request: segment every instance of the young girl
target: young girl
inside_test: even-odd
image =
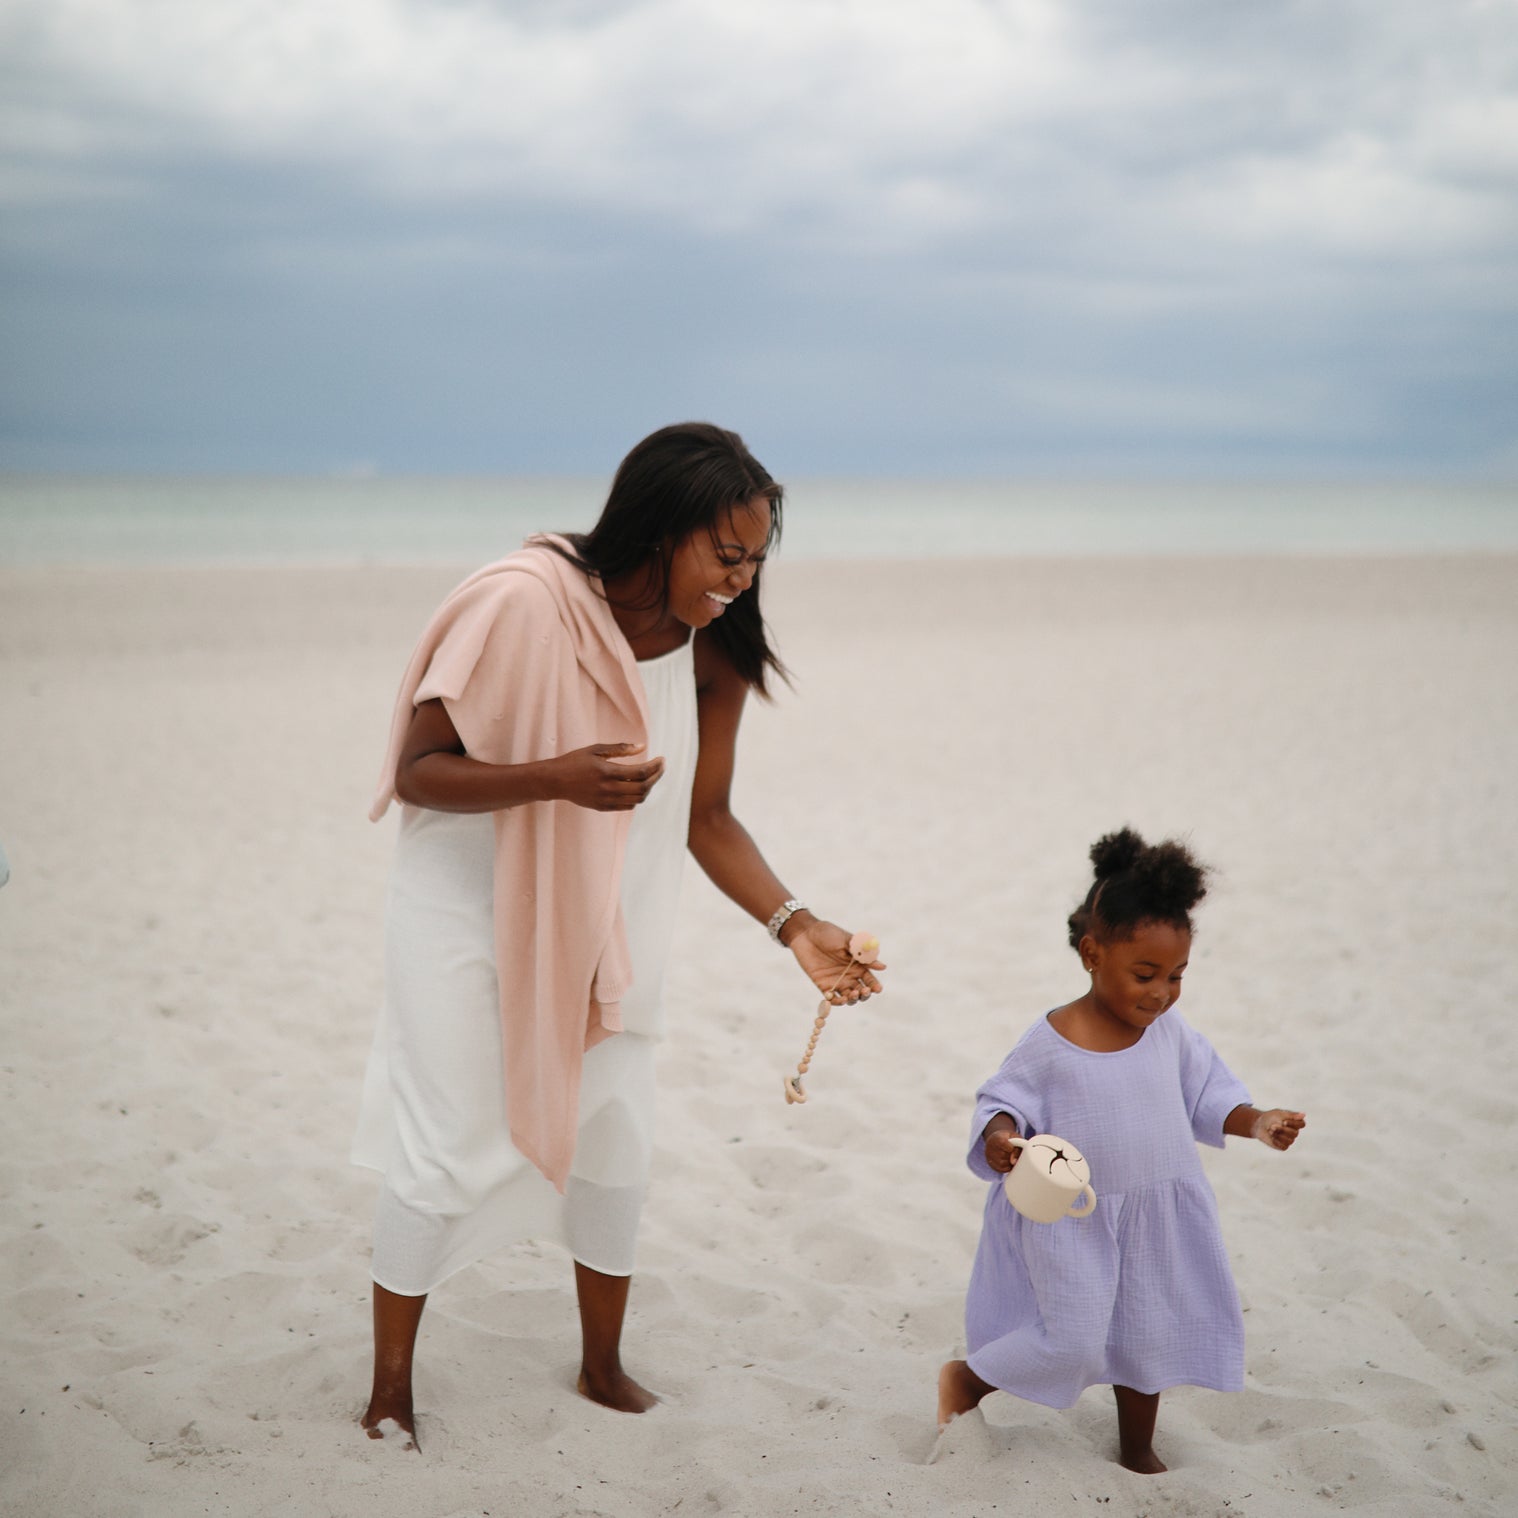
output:
[[[977,1096],[968,1164],[991,1183],[966,1304],[967,1359],[945,1363],[938,1378],[940,1427],[998,1388],[1057,1409],[1071,1406],[1088,1385],[1111,1383],[1116,1396],[1121,1464],[1141,1474],[1165,1471],[1151,1445],[1161,1390],[1181,1383],[1238,1391],[1243,1383],[1243,1326],[1211,1191],[1198,1159],[1196,1141],[1222,1147],[1225,1135],[1254,1138],[1277,1150],[1289,1149],[1306,1122],[1302,1112],[1258,1109],[1206,1040],[1173,1012],[1192,941],[1191,910],[1205,895],[1205,871],[1182,844],[1170,840],[1152,847],[1127,828],[1093,845],[1094,883],[1069,920],[1070,940],[1092,982],[1086,994],[1037,1020]],[[1093,1214],[1042,1225],[1023,1218],[1008,1203],[1000,1180],[1019,1159],[1010,1138],[1043,1132],[1067,1139],[1086,1157],[1099,1201]]]

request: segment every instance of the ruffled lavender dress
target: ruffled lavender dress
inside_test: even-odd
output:
[[[968,1364],[985,1382],[1055,1409],[1068,1407],[1092,1384],[1118,1384],[1151,1394],[1182,1383],[1236,1391],[1243,1385],[1243,1324],[1211,1188],[1201,1169],[1197,1141],[1223,1147],[1223,1120],[1250,1096],[1202,1036],[1172,1010],[1156,1021],[1130,1049],[1106,1053],[1081,1050],[1039,1018],[978,1093],[967,1163],[990,1184],[966,1305]],[[1044,1131],[1070,1140],[1087,1158],[1099,1203],[1091,1216],[1039,1225],[1015,1213],[983,1155],[982,1130],[999,1111],[1012,1116],[1024,1137]]]

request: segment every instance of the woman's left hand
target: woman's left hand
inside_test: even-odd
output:
[[[853,1005],[884,989],[874,972],[886,969],[885,964],[878,960],[865,963],[853,960],[849,950],[850,934],[836,924],[812,917],[790,939],[787,945],[806,974],[832,1005]]]

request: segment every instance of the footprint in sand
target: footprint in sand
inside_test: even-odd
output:
[[[759,1190],[774,1190],[789,1196],[798,1188],[803,1187],[810,1198],[837,1194],[847,1183],[841,1176],[830,1173],[827,1160],[801,1149],[776,1146],[751,1145],[734,1150],[731,1157],[737,1168],[746,1173],[752,1185]]]
[[[194,1245],[220,1231],[221,1225],[217,1222],[208,1222],[185,1215],[179,1215],[133,1229],[128,1235],[128,1249],[142,1262],[151,1266],[164,1267],[179,1264]]]
[[[923,1463],[930,1465],[946,1461],[974,1464],[984,1464],[993,1458],[996,1452],[990,1429],[980,1408],[974,1408],[967,1412],[954,1416],[939,1432]]]

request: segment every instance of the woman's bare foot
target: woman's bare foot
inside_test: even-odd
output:
[[[426,1295],[404,1296],[374,1283],[373,1292],[374,1364],[370,1403],[360,1422],[371,1439],[397,1439],[405,1450],[420,1450],[415,1431],[412,1394],[412,1361],[419,1323],[427,1300]]]
[[[1135,1452],[1120,1448],[1119,1463],[1126,1469],[1141,1474],[1157,1474],[1166,1472],[1169,1468],[1159,1460],[1151,1446]]]
[[[619,1369],[592,1377],[583,1367],[577,1381],[577,1391],[589,1400],[617,1411],[636,1414],[646,1412],[660,1399]]]
[[[938,1383],[938,1425],[941,1430],[953,1418],[974,1409],[995,1388],[975,1374],[964,1360],[951,1360],[941,1367]]]
[[[582,1328],[582,1363],[576,1386],[581,1395],[610,1409],[630,1413],[644,1413],[660,1399],[623,1372],[620,1361],[620,1342],[631,1277],[606,1275],[576,1260],[574,1267],[578,1302]]]
[[[361,1419],[361,1426],[371,1440],[400,1441],[402,1449],[419,1452],[420,1447],[415,1432],[413,1411],[410,1397],[384,1397],[377,1390]]]

